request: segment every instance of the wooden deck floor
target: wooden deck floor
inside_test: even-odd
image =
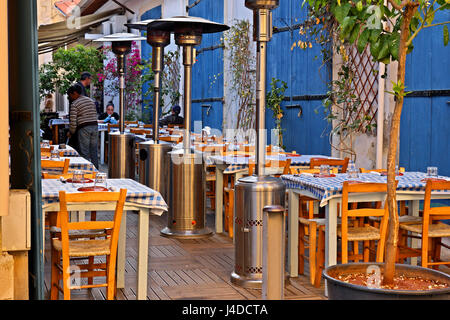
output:
[[[188,299],[200,300],[204,299],[221,300],[250,300],[261,299],[261,290],[241,288],[230,283],[230,275],[233,269],[234,259],[234,246],[231,239],[225,234],[215,234],[211,237],[205,239],[191,240],[179,240],[160,236],[160,231],[166,224],[166,215],[159,217],[151,216],[150,222],[148,290],[147,298],[153,300]],[[127,217],[127,242],[125,276],[126,285],[124,289],[118,290],[117,299],[136,300],[137,229],[138,215],[130,212]],[[285,299],[306,300],[325,299],[323,282],[321,288],[314,288],[309,282],[307,275],[289,279],[285,287]],[[72,300],[105,300],[105,288],[93,288],[95,289],[72,290]],[[49,241],[47,233],[46,243],[45,284],[48,292],[50,277],[49,251],[48,247]],[[213,214],[207,214],[208,226],[213,227]],[[108,213],[98,213],[98,218],[106,217]]]

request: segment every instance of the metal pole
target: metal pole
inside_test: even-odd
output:
[[[159,143],[159,134],[160,102],[160,82],[161,74],[163,67],[163,62],[164,58],[163,53],[163,48],[159,46],[153,46],[152,63],[152,67],[154,74],[154,89],[153,106],[154,110],[153,129],[153,137],[154,143]]]
[[[120,133],[124,133],[124,119],[125,115],[124,111],[125,101],[125,54],[117,54],[118,69],[119,77],[119,113],[120,111],[119,127]]]
[[[264,8],[253,10],[254,14],[254,39],[257,43],[257,74],[256,79],[257,83],[256,94],[256,145],[256,165],[255,172],[257,176],[262,176],[264,172],[266,142],[265,125],[265,115],[266,99],[265,95],[266,89],[266,82],[267,42],[270,41],[271,35],[271,13],[269,9]]]
[[[183,140],[183,147],[185,151],[185,154],[189,154],[191,149],[190,133],[191,125],[191,101],[192,79],[193,51],[193,45],[183,45],[183,54],[184,76],[184,112],[185,132]]]
[[[264,206],[263,213],[263,263],[262,270],[263,274],[262,291],[262,298],[270,300],[282,300],[284,297],[284,287],[285,233],[285,210],[283,206],[277,205]]]

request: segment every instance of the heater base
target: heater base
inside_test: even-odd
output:
[[[231,274],[230,279],[232,284],[245,288],[251,288],[258,289],[262,288],[262,273],[260,279],[258,278],[254,278],[242,276],[239,275],[233,271]]]
[[[160,232],[162,236],[174,238],[187,239],[193,239],[204,238],[209,237],[213,235],[213,232],[207,228],[195,230],[175,230],[167,227],[160,231]]]

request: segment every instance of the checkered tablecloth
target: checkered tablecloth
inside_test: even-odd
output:
[[[249,159],[255,160],[254,156],[249,157],[237,156],[228,156],[214,155],[207,158],[207,164],[226,164],[228,165],[224,172],[226,174],[235,173],[244,170],[248,170],[248,165]],[[270,155],[266,156],[266,160],[277,161],[284,161],[291,158],[291,166],[309,166],[311,158],[323,158],[332,159],[332,157],[320,155],[311,155],[289,156],[282,154],[278,155]]]
[[[92,163],[84,158],[79,156],[77,157],[67,157],[70,161],[69,168],[69,172],[71,172],[75,170],[81,170],[85,171],[96,172],[98,171]],[[61,169],[57,168],[42,168],[42,172],[43,171],[54,174],[61,173]],[[61,158],[56,161],[63,161],[67,158],[65,157],[61,157]]]
[[[165,201],[162,197],[160,193],[131,179],[107,179],[107,188],[113,187],[115,192],[123,188],[127,189],[127,193],[126,202],[132,203],[160,211],[161,214],[168,209],[168,207]],[[51,203],[55,203],[59,201],[59,191],[65,191],[68,193],[73,193],[78,192],[76,187],[73,186],[72,183],[64,183],[56,179],[42,179],[42,205],[44,206]]]
[[[67,144],[65,149],[61,149],[60,150],[59,145],[55,145],[55,148],[60,151],[64,151],[64,157],[79,157],[79,153],[72,147],[68,145]]]
[[[297,189],[306,190],[310,192],[321,201],[320,205],[322,206],[326,205],[329,199],[334,196],[338,196],[342,194],[342,186],[344,181],[357,181],[377,183],[387,183],[387,177],[371,173],[359,173],[357,178],[349,178],[348,174],[338,174],[334,177],[320,178],[307,175],[286,175],[280,176],[288,189]],[[397,191],[409,191],[424,192],[426,183],[423,179],[427,177],[426,173],[418,172],[406,172],[401,176],[397,176],[396,179],[398,182]],[[449,177],[440,176],[437,178],[450,180]],[[436,191],[450,193],[450,190]]]
[[[55,125],[69,125],[69,119],[52,119],[50,120],[49,121],[49,126],[50,128]],[[108,129],[108,124],[106,123],[99,123],[98,126],[98,130],[101,131],[107,131]]]

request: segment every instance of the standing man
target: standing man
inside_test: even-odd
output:
[[[77,84],[81,85],[82,93],[80,93],[84,96],[88,96],[86,88],[90,87],[92,75],[88,72],[82,72],[80,77],[80,81],[77,82]]]
[[[67,93],[72,103],[70,114],[69,130],[68,135],[70,137],[76,134],[78,138],[80,155],[86,159],[92,162],[94,166],[98,169],[98,129],[97,114],[94,102],[89,98],[82,95],[82,88],[77,83],[69,88]]]

